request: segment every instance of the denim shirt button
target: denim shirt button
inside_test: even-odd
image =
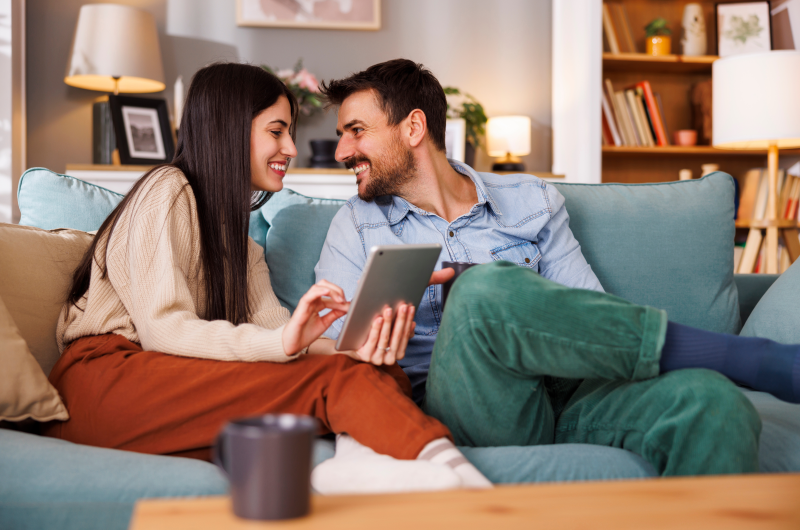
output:
[[[454,232],[452,231],[450,231],[449,234],[450,237],[453,237],[454,236]]]

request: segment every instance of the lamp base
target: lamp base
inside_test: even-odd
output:
[[[520,162],[519,163],[511,162],[499,162],[492,165],[492,171],[518,172],[524,172],[525,168],[524,164]]]

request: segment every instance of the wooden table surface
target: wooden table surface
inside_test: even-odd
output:
[[[146,530],[291,528],[298,529],[316,528],[330,530],[456,528],[460,530],[532,528],[563,530],[575,528],[620,530],[627,529],[800,529],[800,473],[740,476],[679,478],[509,486],[481,491],[463,490],[395,495],[339,496],[312,496],[312,515],[299,519],[269,523],[243,520],[232,515],[228,497],[206,497],[176,500],[160,499],[139,501],[135,508],[130,530]]]

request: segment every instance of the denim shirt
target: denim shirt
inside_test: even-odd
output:
[[[341,208],[332,221],[315,271],[317,282],[323,279],[340,286],[348,299],[352,299],[371,247],[378,245],[439,243],[443,248],[435,270],[441,269],[441,261],[461,261],[477,263],[505,260],[536,271],[544,277],[567,286],[602,291],[602,286],[584,257],[570,229],[564,198],[552,185],[532,175],[500,175],[476,172],[464,164],[450,160],[451,167],[473,180],[479,201],[466,213],[450,223],[438,216],[423,210],[396,196],[379,197],[373,202],[365,202],[354,196]],[[415,401],[421,402],[433,347],[442,317],[442,285],[428,286],[417,310],[415,335],[408,343],[405,358],[399,362],[411,380]],[[336,339],[343,325],[344,316],[330,327],[324,336]]]

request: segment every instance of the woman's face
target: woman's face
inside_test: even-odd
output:
[[[289,127],[291,123],[291,111],[288,99],[282,95],[275,104],[258,114],[252,122],[250,155],[251,159],[251,186],[254,191],[262,191],[277,192],[283,188],[282,180],[285,174],[289,159],[296,157],[297,153],[295,146],[289,133]]]

